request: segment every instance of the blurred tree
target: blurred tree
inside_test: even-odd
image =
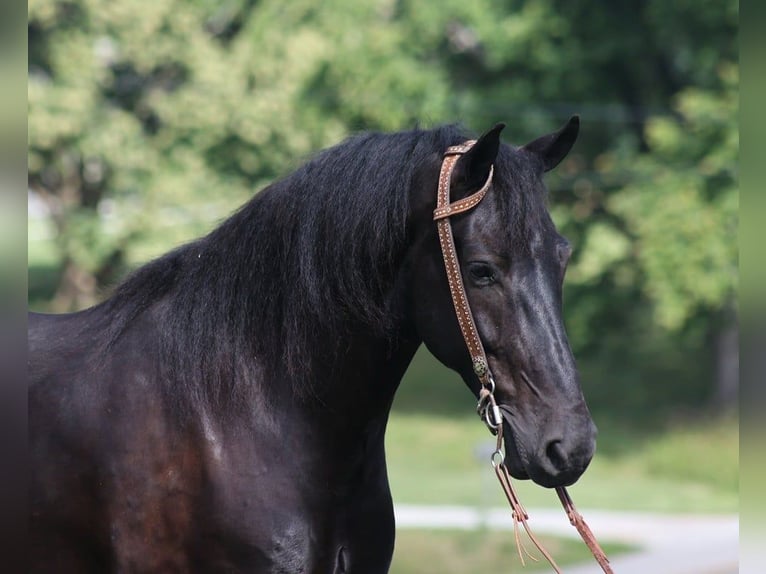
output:
[[[284,2],[144,0],[125,2],[102,0],[32,0],[29,5],[29,186],[46,201],[56,230],[58,254],[64,273],[52,307],[57,310],[80,308],[95,302],[98,287],[115,279],[127,260],[142,260],[200,232],[274,177],[287,171],[309,153],[339,140],[353,128],[397,129],[431,113],[442,119],[446,93],[437,68],[424,69],[402,49],[408,44],[382,4],[328,2],[320,12],[311,1]]]
[[[720,366],[732,363],[731,331],[736,328],[737,81],[737,1],[711,3],[699,0],[665,1],[519,0],[503,3],[493,0],[422,2],[413,0],[329,1],[227,0],[29,0],[29,185],[47,202],[63,275],[52,307],[58,310],[81,308],[97,300],[99,288],[114,281],[123,269],[203,232],[263,185],[298,165],[310,153],[361,129],[393,130],[457,120],[478,131],[502,119],[510,123],[509,137],[518,144],[554,127],[572,113],[581,113],[585,125],[575,153],[549,178],[555,219],[577,247],[567,283],[568,326],[594,403],[649,405],[657,401],[699,403],[716,395],[710,351],[718,340]]]

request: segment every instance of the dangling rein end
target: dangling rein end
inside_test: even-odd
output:
[[[529,516],[522,504],[514,488],[509,474],[503,463],[503,428],[501,423],[497,429],[497,446],[491,457],[491,464],[512,510],[514,521],[514,535],[518,553],[523,567],[525,564],[524,555],[536,560],[524,546],[519,535],[518,523],[521,523],[529,538],[535,546],[550,564],[557,574],[563,573],[551,555],[533,534],[528,523]],[[609,564],[609,560],[582,516],[577,510],[566,488],[557,486],[556,492],[571,523],[576,529],[605,574],[614,574]]]
[[[582,539],[588,547],[596,560],[602,569],[607,574],[614,574],[609,564],[609,560],[582,516],[577,510],[566,488],[562,487],[557,487],[556,492],[570,520],[570,523],[576,528]]]

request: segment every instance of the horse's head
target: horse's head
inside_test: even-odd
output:
[[[580,387],[579,378],[562,319],[562,285],[571,247],[555,228],[546,207],[543,174],[557,165],[568,153],[577,137],[579,122],[576,116],[557,132],[542,137],[522,147],[514,149],[499,142],[500,125],[483,135],[468,153],[458,159],[451,177],[451,201],[473,194],[485,183],[494,165],[493,183],[483,200],[472,210],[450,219],[467,298],[496,383],[495,397],[503,412],[506,457],[505,464],[515,478],[528,478],[545,487],[564,486],[574,483],[586,469],[594,453],[596,431]],[[431,230],[422,236],[417,259],[418,271],[414,273],[414,310],[416,329],[431,352],[444,364],[458,371],[475,394],[481,389],[457,323],[433,221]],[[432,190],[429,208],[433,210],[436,194]]]

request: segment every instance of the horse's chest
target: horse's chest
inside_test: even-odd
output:
[[[203,546],[216,569],[224,565],[235,571],[287,573],[323,573],[334,574],[357,572],[387,572],[393,549],[393,509],[383,466],[362,469],[333,481],[327,474],[308,465],[295,467],[274,461],[253,460],[245,467],[232,468],[218,459],[216,468],[210,474],[211,480],[203,505],[205,517],[201,539],[209,541]]]

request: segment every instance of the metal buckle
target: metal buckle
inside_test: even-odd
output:
[[[493,435],[497,434],[498,429],[502,423],[502,416],[499,408],[494,398],[495,382],[490,371],[488,373],[488,386],[484,386],[480,392],[480,398],[477,404],[477,413]]]

